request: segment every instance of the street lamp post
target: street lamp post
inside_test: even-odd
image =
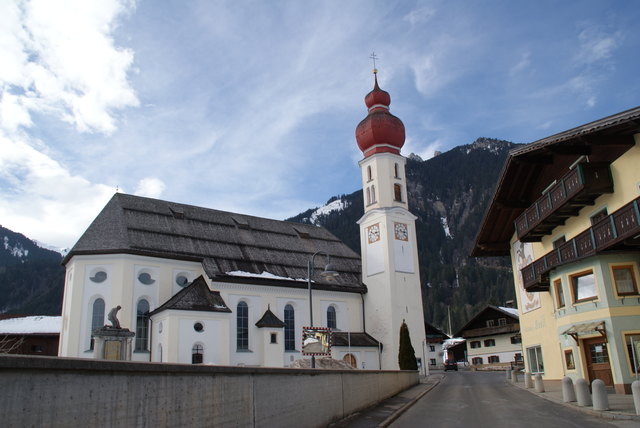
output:
[[[307,277],[309,297],[309,303],[310,327],[313,327],[313,313],[312,290],[312,278],[314,270],[315,264],[315,259],[316,255],[321,254],[326,255],[327,263],[323,271],[319,274],[328,281],[333,281],[339,274],[333,267],[330,263],[330,255],[323,251],[316,251],[308,261],[308,273]],[[311,355],[311,367],[315,369],[315,355]]]

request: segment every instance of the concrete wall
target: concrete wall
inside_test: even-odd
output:
[[[409,387],[418,382],[418,372],[251,368],[106,361],[43,357],[0,355],[0,413],[3,427],[43,426],[58,427],[81,426],[173,427],[228,426],[250,427],[299,426],[312,427],[323,426],[376,403]]]

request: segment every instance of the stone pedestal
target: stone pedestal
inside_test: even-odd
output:
[[[94,358],[98,359],[131,361],[132,352],[132,341],[135,333],[127,329],[109,327],[104,325],[104,327],[94,330],[92,336],[94,340]]]

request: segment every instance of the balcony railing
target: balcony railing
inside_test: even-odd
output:
[[[524,286],[527,291],[549,291],[549,272],[554,268],[616,247],[625,246],[623,242],[640,234],[640,196],[565,243],[538,259],[521,270]]]
[[[515,220],[515,227],[519,240],[523,242],[539,242],[544,235],[550,234],[555,227],[564,223],[566,219],[577,214],[581,208],[592,203],[600,195],[613,192],[613,182],[610,170],[609,164],[595,163],[581,163],[572,169],[528,208]]]
[[[478,337],[499,334],[518,332],[520,329],[519,323],[515,323],[499,326],[487,327],[465,330],[462,334],[463,338]]]

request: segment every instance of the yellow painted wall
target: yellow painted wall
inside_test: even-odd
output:
[[[597,262],[598,257],[591,258],[599,294],[597,300],[575,305],[584,307],[578,310],[574,307],[571,294],[568,287],[568,275],[583,269],[588,265],[588,261],[573,263],[563,268],[552,271],[550,292],[538,292],[540,300],[540,308],[522,314],[523,302],[518,286],[520,273],[517,268],[513,245],[517,240],[515,233],[511,241],[511,255],[518,306],[520,310],[520,323],[523,343],[522,344],[527,371],[529,367],[527,348],[541,346],[543,355],[545,379],[559,379],[572,372],[585,377],[582,353],[574,351],[576,370],[566,371],[564,357],[564,349],[573,349],[573,339],[568,340],[558,334],[574,324],[586,322],[596,319],[610,319],[616,317],[640,315],[640,304],[631,302],[626,307],[609,307],[609,300],[618,300],[616,295],[612,298],[613,293],[602,289],[603,285],[610,286],[610,280],[603,281],[605,276],[609,277],[611,273]],[[567,241],[591,226],[590,217],[597,212],[606,207],[610,214],[640,195],[640,134],[635,134],[635,146],[610,165],[614,182],[614,193],[601,195],[592,206],[584,207],[577,216],[568,219],[565,225],[559,226],[539,243],[532,243],[534,261],[538,259],[553,249],[553,241],[564,235]],[[561,278],[564,284],[565,312],[562,317],[557,317],[553,281],[557,278]],[[614,356],[610,348],[610,358],[626,358],[626,355]],[[614,370],[614,383],[621,383],[621,381]],[[560,276],[557,271],[563,271]]]

